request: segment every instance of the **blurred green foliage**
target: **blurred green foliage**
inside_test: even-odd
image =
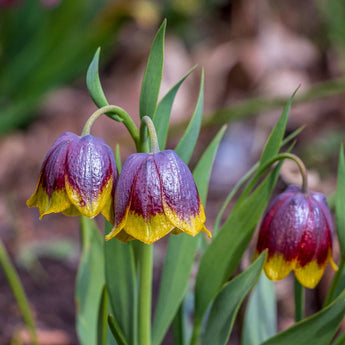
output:
[[[84,73],[90,60],[97,46],[101,45],[105,51],[113,44],[115,36],[122,24],[129,16],[129,7],[125,5],[125,1],[89,0],[64,0],[52,7],[36,0],[22,0],[10,5],[0,7],[0,135],[17,127],[27,124],[32,117],[43,96],[54,87],[60,86],[71,81]]]

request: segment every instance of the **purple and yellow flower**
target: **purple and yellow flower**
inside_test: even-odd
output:
[[[38,207],[41,218],[46,214],[62,212],[67,215],[84,215],[90,218],[102,213],[108,221],[112,222],[114,218],[113,203],[113,198],[115,186],[117,179],[117,172],[113,154],[109,146],[105,143],[103,139],[87,135],[80,137],[73,133],[69,132],[65,132],[57,139],[48,152],[42,165],[39,180],[33,194],[27,202],[28,207]]]
[[[203,206],[192,175],[188,167],[173,150],[167,150],[156,153],[142,153],[132,154],[125,163],[121,172],[115,193],[115,223],[111,232],[106,236],[107,240],[115,237],[124,242],[133,239],[137,239],[147,244],[154,242],[171,232],[175,234],[183,232],[193,236],[197,235],[200,231],[204,231],[211,237],[210,233],[204,225],[206,219]]]
[[[320,280],[328,263],[331,263],[332,267],[337,271],[337,267],[332,258],[332,240],[333,230],[330,211],[328,207],[326,198],[323,194],[311,191],[303,193],[299,187],[295,186],[289,186],[286,191],[276,197],[268,208],[261,224],[258,241],[256,249],[256,256],[267,248],[268,252],[267,260],[264,267],[265,272],[268,278],[272,280],[279,280],[284,278],[293,270],[298,281],[304,286],[308,288],[312,288],[316,286]]]

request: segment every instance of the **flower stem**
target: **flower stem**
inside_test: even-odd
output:
[[[20,310],[25,323],[28,329],[30,335],[31,341],[33,345],[39,345],[34,319],[31,312],[30,307],[25,294],[23,287],[19,278],[9,258],[6,250],[1,241],[0,242],[0,263],[6,276],[16,300]]]
[[[90,116],[85,125],[82,132],[82,136],[90,134],[90,131],[93,124],[101,115],[105,114],[111,118],[113,118],[112,114],[113,115],[117,115],[125,125],[134,141],[138,152],[140,147],[140,142],[139,133],[137,128],[132,119],[125,110],[117,106],[111,105],[106,106],[102,107],[97,110]]]
[[[197,345],[199,343],[199,339],[201,330],[202,320],[194,320],[194,323],[192,335],[190,343],[190,345]]]
[[[147,116],[144,116],[142,119],[143,122],[146,126],[148,130],[150,138],[151,150],[152,153],[156,153],[160,151],[158,141],[155,127],[151,118]]]
[[[295,277],[294,280],[294,285],[295,305],[295,320],[296,322],[300,321],[304,318],[305,310],[305,290],[304,288]]]
[[[152,290],[152,272],[153,250],[153,245],[148,245],[140,242],[139,263],[140,272],[139,291],[139,327],[138,332],[140,345],[151,345],[151,312]]]
[[[301,174],[302,178],[302,184],[301,189],[303,193],[307,192],[308,188],[307,171],[304,164],[301,159],[297,156],[291,153],[281,153],[283,154],[279,154],[262,166],[259,170],[257,174],[259,176],[264,172],[272,165],[276,162],[279,161],[287,159],[291,160],[296,163]]]

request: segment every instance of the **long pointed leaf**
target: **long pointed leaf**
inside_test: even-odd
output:
[[[107,316],[108,296],[106,286],[104,286],[101,297],[100,305],[99,306],[98,319],[97,340],[97,344],[100,345],[104,345],[106,344],[107,336]]]
[[[320,345],[328,345],[331,341],[344,317],[345,311],[345,290],[333,303],[319,312],[299,322],[285,331],[264,342],[262,345],[303,345],[307,344]]]
[[[177,92],[180,87],[184,81],[191,73],[195,68],[196,66],[189,70],[186,75],[171,88],[158,104],[157,109],[154,115],[153,120],[156,129],[159,146],[161,150],[164,150],[168,134],[169,123],[171,112],[172,106]]]
[[[288,117],[290,110],[291,104],[296,93],[298,90],[297,88],[288,101],[283,110],[282,114],[279,119],[274,128],[271,132],[269,137],[267,141],[260,160],[260,166],[262,166],[278,153],[283,139],[286,127]]]
[[[274,287],[274,283],[266,278],[265,273],[262,272],[258,282],[249,299],[245,314],[245,316],[242,334],[242,345],[258,345],[269,338],[275,335],[277,331],[277,316],[276,301]]]
[[[76,291],[77,313],[77,331],[80,343],[83,345],[96,344],[97,340],[98,326],[98,312],[103,289],[105,282],[104,269],[103,240],[94,222],[86,217],[81,217],[82,252],[80,264],[78,269]]]
[[[213,304],[212,305],[204,333],[202,339],[202,345],[216,344],[221,345],[226,344],[228,340],[238,311],[245,297],[255,284],[258,279],[266,258],[266,254],[264,251],[250,267],[224,286],[217,296]]]
[[[111,306],[116,322],[128,344],[135,345],[137,340],[137,297],[134,256],[131,244],[121,242],[116,239],[113,239],[105,242],[105,266],[106,282]],[[106,233],[111,232],[111,225],[106,221]]]
[[[123,334],[114,317],[110,314],[109,316],[108,314],[108,321],[109,327],[118,345],[129,345],[129,344],[126,340]]]
[[[186,293],[188,286],[189,278],[198,244],[198,237],[194,238],[185,234],[181,234],[176,236],[172,235],[169,240],[168,248],[164,265],[163,270],[153,325],[153,345],[160,344],[174,317]],[[225,130],[224,126],[215,137],[206,150],[201,158],[194,171],[194,178],[199,190],[202,202],[205,203],[211,170],[215,155],[221,139]]]
[[[176,145],[175,151],[180,155],[181,159],[188,163],[191,157],[199,135],[201,125],[203,108],[204,86],[204,72],[202,69],[199,94],[195,110],[191,120],[188,125],[186,130],[177,146]]]
[[[105,106],[109,104],[105,96],[100,82],[99,73],[99,64],[100,48],[98,48],[91,62],[87,71],[86,80],[87,87],[89,91],[90,95],[94,102],[99,108]]]
[[[201,323],[204,315],[209,305],[216,295],[221,287],[234,271],[239,263],[243,253],[247,247],[257,224],[263,214],[279,175],[280,163],[266,178],[254,192],[231,212],[230,216],[209,246],[201,260],[195,286],[195,317],[196,323]]]
[[[147,116],[153,117],[156,110],[157,104],[160,88],[163,70],[164,50],[164,43],[166,24],[166,20],[164,20],[156,35],[151,48],[148,60],[147,65],[142,84],[140,98],[140,117]]]

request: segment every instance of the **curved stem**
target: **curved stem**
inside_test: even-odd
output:
[[[101,115],[105,114],[110,117],[113,118],[111,115],[113,114],[118,116],[122,121],[128,130],[135,143],[138,152],[140,147],[140,142],[139,133],[137,128],[132,119],[125,110],[117,106],[111,105],[106,106],[102,107],[95,111],[90,117],[85,124],[82,132],[82,136],[90,134],[90,131],[93,124]]]
[[[281,153],[283,154],[279,154],[275,157],[269,161],[259,169],[258,174],[259,175],[260,175],[265,171],[274,163],[281,160],[288,159],[294,161],[297,165],[301,174],[302,178],[302,184],[301,188],[303,193],[307,192],[308,188],[307,173],[307,171],[304,164],[300,158],[293,154],[289,153]]]
[[[156,153],[160,151],[158,141],[155,127],[152,120],[149,116],[144,116],[142,119],[143,122],[146,126],[148,130],[150,139],[151,149],[151,153]],[[140,133],[143,135],[144,135],[144,133]],[[145,130],[143,129],[141,128],[141,130]]]

